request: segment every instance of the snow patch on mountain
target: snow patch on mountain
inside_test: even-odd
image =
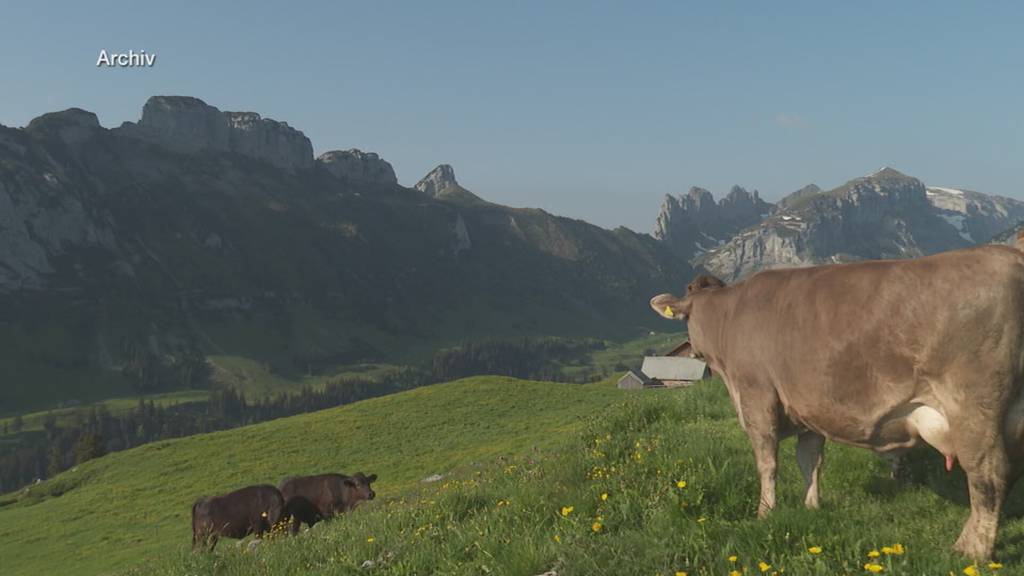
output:
[[[942,218],[956,229],[961,237],[970,242],[974,243],[975,241],[970,234],[965,224],[965,216],[961,214],[951,214],[941,213],[938,215]]]

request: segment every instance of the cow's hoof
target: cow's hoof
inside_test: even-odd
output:
[[[975,533],[968,533],[964,532],[958,539],[953,548],[955,552],[972,559],[977,560],[985,560],[991,558],[993,545],[985,541]]]

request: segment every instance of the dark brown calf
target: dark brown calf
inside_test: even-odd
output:
[[[297,533],[303,522],[311,527],[321,520],[328,519],[337,514],[350,511],[363,501],[375,499],[375,493],[370,486],[377,478],[376,473],[366,476],[361,471],[352,476],[340,474],[327,474],[287,478],[280,485],[280,490],[285,502],[285,516],[291,520],[291,534]]]
[[[192,506],[193,549],[203,545],[212,551],[220,536],[232,538],[242,538],[250,534],[262,535],[280,520],[284,507],[284,500],[278,489],[270,485],[257,485],[243,488],[225,495],[200,498]]]

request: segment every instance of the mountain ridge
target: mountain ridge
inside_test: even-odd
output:
[[[356,149],[326,152],[314,159],[308,139],[297,129],[254,113],[226,113],[195,98],[155,97],[145,105],[142,120],[109,129],[100,126],[94,114],[76,109],[43,115],[22,129],[0,128],[0,301],[9,304],[0,315],[0,342],[12,344],[1,356],[13,384],[0,392],[0,412],[44,407],[68,398],[89,399],[91,388],[112,396],[193,387],[184,359],[211,353],[251,358],[284,375],[368,360],[402,358],[439,345],[481,336],[625,334],[659,325],[645,307],[651,293],[683,284],[693,269],[651,237],[621,228],[612,230],[533,209],[510,208],[487,202],[458,185],[452,168],[438,197],[398,185],[391,165],[377,154]],[[82,382],[74,389],[59,382]]]
[[[666,243],[696,266],[729,281],[741,279],[760,270],[869,259],[914,257],[986,242],[1024,217],[1024,201],[956,189],[930,186],[891,167],[884,167],[870,174],[853,179],[831,190],[825,191],[812,184],[785,196],[755,222],[739,230],[729,238],[708,249],[698,241],[689,247]],[[659,228],[666,219],[664,206],[657,219]],[[674,235],[686,237],[685,231],[675,229]]]

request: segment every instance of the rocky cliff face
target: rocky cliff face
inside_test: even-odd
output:
[[[761,200],[757,191],[751,193],[739,186],[734,186],[725,198],[716,202],[710,191],[697,187],[691,188],[687,194],[676,196],[666,195],[657,218],[653,236],[666,244],[682,257],[688,259],[712,249],[725,242],[739,231],[760,221],[772,208],[771,204]]]
[[[328,151],[317,158],[317,162],[329,172],[336,177],[349,182],[388,185],[397,185],[397,179],[392,165],[375,153],[362,151],[354,148],[346,151]]]
[[[834,190],[822,193],[807,190],[783,203],[781,208],[758,224],[742,232],[725,244],[699,257],[697,264],[728,281],[738,279],[760,270],[775,268],[869,259],[914,257],[968,246],[975,243],[963,234],[932,205],[924,184],[889,167],[867,176],[853,180]]]
[[[395,185],[392,167],[375,155],[354,150],[324,154],[314,166],[306,139],[286,126],[251,114],[224,113],[193,98],[153,98],[147,104],[141,122],[110,130],[102,128],[93,114],[75,109],[39,117],[23,129],[0,128],[0,343],[0,364],[11,377],[0,388],[0,412],[47,408],[46,402],[168,390],[194,385],[187,359],[213,353],[249,358],[280,373],[324,369],[355,362],[394,360],[408,351],[476,337],[530,334],[608,336],[657,324],[646,303],[650,295],[684,283],[693,270],[652,237],[623,229],[610,230],[533,209],[515,209],[485,202],[459,186],[450,165],[437,168],[415,190]]]
[[[965,240],[974,243],[986,243],[996,235],[1014,227],[1024,219],[1024,202],[1008,198],[960,189],[943,187],[928,187],[926,193],[930,202],[936,209],[939,215],[958,231]]]
[[[118,130],[125,135],[154,143],[180,153],[196,153],[202,151],[217,151],[230,152],[267,162],[277,167],[291,170],[310,168],[313,164],[313,153],[311,143],[305,135],[284,123],[264,118],[253,112],[223,112],[197,98],[177,96],[154,96],[145,103],[141,120],[137,123],[126,122]]]
[[[33,120],[24,131],[0,127],[0,294],[23,289],[39,289],[45,285],[47,276],[55,272],[55,261],[65,257],[69,251],[93,248],[113,250],[115,246],[110,213],[95,201],[96,191],[86,174],[76,168],[72,159],[78,155],[78,148],[101,131],[95,115],[78,109],[47,114]]]
[[[459,187],[453,168],[447,164],[441,164],[435,168],[425,176],[415,185],[415,189],[431,197],[436,198],[443,195],[448,191]]]

